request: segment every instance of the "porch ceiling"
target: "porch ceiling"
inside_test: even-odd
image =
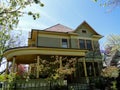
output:
[[[48,48],[44,47],[20,47],[16,48],[10,49],[4,52],[4,57],[6,57],[7,61],[12,61],[12,58],[15,57],[16,57],[16,63],[21,63],[25,64],[34,63],[36,62],[35,58],[36,59],[39,54],[39,56],[42,55],[55,55],[70,56],[85,56],[85,52],[88,50],[73,49],[63,48],[50,48],[46,47]]]

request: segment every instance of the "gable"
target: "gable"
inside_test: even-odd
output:
[[[98,36],[99,38],[103,37],[95,31],[85,20],[84,22],[77,27],[74,32],[79,34],[81,36],[85,37]]]

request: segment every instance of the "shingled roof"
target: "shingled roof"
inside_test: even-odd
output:
[[[59,32],[70,32],[74,31],[70,28],[60,24],[56,24],[58,25],[55,25],[44,30],[46,31]]]

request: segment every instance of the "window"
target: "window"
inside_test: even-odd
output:
[[[62,39],[62,47],[64,48],[68,48],[68,44],[67,39]]]
[[[92,50],[92,44],[91,40],[86,40],[86,45],[87,49]]]
[[[85,49],[92,50],[92,41],[90,40],[86,40],[80,39],[79,42],[80,49]]]
[[[80,49],[85,49],[85,40],[80,39],[79,41]]]
[[[82,30],[82,33],[87,33],[87,31],[86,30]]]

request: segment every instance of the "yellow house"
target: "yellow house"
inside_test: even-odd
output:
[[[40,74],[39,71],[40,59],[44,60],[47,57],[56,56],[63,57],[67,57],[68,59],[72,58],[76,58],[77,63],[76,64],[76,71],[71,76],[71,80],[70,82],[74,81],[81,82],[81,79],[81,78],[85,78],[84,79],[82,82],[87,82],[88,79],[89,81],[89,77],[96,77],[100,75],[100,71],[102,66],[102,61],[99,47],[99,43],[98,41],[103,37],[95,31],[86,21],[84,21],[74,30],[70,28],[60,24],[55,25],[51,27],[41,30],[32,29],[30,36],[28,40],[28,46],[22,47],[11,48],[5,51],[4,53],[4,57],[6,57],[7,61],[7,68],[9,62],[12,62],[12,72],[16,72],[18,70],[16,69],[15,68],[15,64],[29,64],[29,74],[30,72],[31,74],[33,65],[35,65],[36,69],[34,71],[36,78],[39,78]],[[62,58],[57,59],[62,63]],[[47,58],[48,60],[50,59],[48,58]]]

